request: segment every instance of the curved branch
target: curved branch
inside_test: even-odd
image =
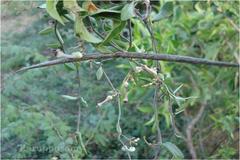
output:
[[[225,67],[239,67],[240,65],[236,63],[218,61],[214,61],[201,58],[197,58],[186,56],[173,55],[165,54],[154,54],[146,53],[128,52],[115,52],[117,53],[101,54],[87,54],[80,58],[79,57],[73,58],[63,58],[50,61],[48,61],[30,66],[21,68],[20,70],[16,71],[16,73],[19,72],[25,71],[30,69],[39,68],[55,65],[67,63],[83,61],[92,60],[104,59],[115,58],[138,59],[159,60],[166,61],[183,63],[198,64],[210,65],[214,66]]]
[[[199,110],[197,114],[187,126],[186,133],[187,137],[186,138],[186,142],[190,153],[192,157],[192,159],[197,159],[197,156],[195,148],[193,144],[192,135],[192,131],[195,125],[200,119],[205,109],[206,105],[205,103],[203,104],[202,104],[200,109]]]

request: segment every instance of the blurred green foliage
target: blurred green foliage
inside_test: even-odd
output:
[[[47,35],[38,35],[39,31],[47,27],[50,18],[45,11],[37,8],[42,2],[21,3],[15,1],[3,3],[4,15],[9,19],[20,21],[32,14],[37,15],[35,21],[25,28],[23,32],[16,32],[16,28],[25,26],[14,26],[7,32],[2,31],[1,47],[2,92],[1,97],[2,102],[1,123],[1,158],[31,158],[46,159],[56,157],[65,159],[74,158],[113,158],[118,159],[127,158],[125,154],[121,149],[121,145],[117,139],[116,123],[117,119],[117,104],[114,100],[105,104],[100,108],[96,108],[97,104],[105,99],[111,89],[105,79],[97,80],[96,73],[99,66],[85,62],[80,63],[81,95],[88,105],[81,108],[81,115],[80,126],[81,136],[75,134],[77,122],[78,105],[76,101],[62,97],[61,95],[78,96],[78,85],[75,71],[70,69],[63,65],[56,66],[40,69],[31,70],[21,74],[11,75],[11,73],[22,67],[48,60],[49,56],[44,56],[43,52],[50,43],[58,43],[54,33]],[[174,112],[179,112],[176,116],[176,122],[183,134],[186,129],[186,124],[190,122],[199,109],[202,102],[207,100],[207,106],[201,119],[193,131],[193,142],[199,158],[230,159],[239,157],[239,150],[238,146],[239,136],[238,128],[239,122],[239,84],[238,73],[237,69],[184,64],[177,64],[170,62],[161,62],[162,74],[168,87],[172,91],[183,85],[176,95],[183,97],[198,97],[174,103],[173,108]],[[239,1],[228,2],[218,1],[188,1],[184,2],[176,1],[172,7],[172,13],[167,13],[161,17],[161,21],[153,22],[153,32],[158,44],[157,48],[160,53],[185,55],[223,61],[239,61],[239,31],[235,30],[237,25],[239,30]],[[145,73],[134,73],[134,81],[129,82],[128,103],[122,105],[121,127],[124,134],[129,137],[140,137],[135,153],[131,153],[132,158],[153,158],[154,150],[143,141],[144,136],[148,141],[154,142],[155,133],[153,119],[154,115],[152,106],[154,87],[142,87],[152,82],[152,77]],[[167,108],[169,103],[165,101],[158,106],[159,110],[160,126],[164,142],[170,142],[176,145],[184,155],[184,158],[191,158],[186,143],[175,135],[171,125],[170,114]],[[132,18],[134,48],[128,48],[132,51],[152,52],[152,48],[150,35],[142,22],[136,18]],[[118,59],[103,62],[104,71],[108,74],[114,85],[120,88],[123,80],[131,67],[127,60]],[[78,44],[71,24],[66,24],[66,27],[60,26],[59,30],[64,41],[64,46],[68,53],[77,49],[71,49]],[[152,16],[157,15],[165,0],[151,2],[153,6]],[[169,159],[174,156],[167,149],[161,146],[160,158]],[[93,45],[81,42],[81,49],[89,53],[95,51]],[[96,5],[109,8],[109,3],[96,1]],[[103,21],[108,32],[115,24],[111,24],[107,21]],[[84,143],[87,153],[85,153],[79,141]],[[115,2],[116,4],[123,7],[126,2]],[[153,61],[142,61],[148,65],[152,65]],[[7,20],[3,21],[3,27],[8,27]],[[115,37],[114,42],[120,42],[121,38]],[[36,6],[29,9],[28,5]],[[129,45],[125,42],[121,45]],[[123,32],[127,32],[126,27]]]

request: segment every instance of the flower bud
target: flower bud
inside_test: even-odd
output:
[[[139,66],[135,67],[135,72],[138,73],[142,71],[143,70],[142,67],[137,67]]]

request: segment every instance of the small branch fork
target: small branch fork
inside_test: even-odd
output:
[[[115,52],[117,53],[97,54],[87,54],[80,58],[79,57],[73,58],[63,58],[50,61],[48,61],[30,66],[21,68],[20,70],[16,71],[16,73],[36,68],[48,67],[49,66],[67,63],[83,61],[103,59],[116,58],[138,59],[158,60],[166,61],[183,63],[198,64],[209,65],[213,66],[226,67],[239,67],[240,65],[236,63],[217,61],[208,60],[200,58],[196,58],[187,56],[171,55],[167,54],[153,54],[147,53],[127,52]]]
[[[190,153],[192,157],[192,159],[197,159],[197,156],[195,148],[193,144],[192,135],[192,131],[195,125],[200,119],[205,109],[206,105],[205,103],[203,104],[202,104],[197,114],[188,125],[186,129],[186,142]]]
[[[192,134],[194,127],[198,122],[201,119],[202,115],[203,114],[207,104],[206,105],[206,102],[202,103],[200,108],[194,118],[187,124],[186,131],[186,136],[181,133],[179,129],[177,127],[175,123],[174,115],[172,109],[172,104],[170,103],[169,107],[169,111],[171,115],[171,121],[175,134],[179,137],[180,137],[186,142],[188,150],[192,158],[193,159],[197,159],[197,156],[195,148],[193,142],[192,138]]]
[[[106,72],[103,69],[103,74],[107,81],[110,86],[115,93],[114,97],[115,95],[117,99],[118,113],[118,115],[116,127],[118,135],[118,140],[122,145],[122,147],[125,147],[126,146],[123,141],[122,142],[121,136],[125,136],[122,133],[122,129],[120,123],[121,118],[122,114],[121,105],[120,93],[119,92],[114,86],[111,81]],[[131,160],[131,156],[129,152],[130,151],[126,151],[127,155],[129,160]]]

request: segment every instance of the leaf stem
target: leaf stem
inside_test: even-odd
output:
[[[55,35],[57,38],[57,39],[61,46],[60,45],[60,49],[65,53],[64,48],[64,46],[62,42],[61,37],[59,37],[60,35],[60,33],[59,33],[57,28],[58,24],[57,20],[56,22],[55,20],[54,27],[54,31]]]

